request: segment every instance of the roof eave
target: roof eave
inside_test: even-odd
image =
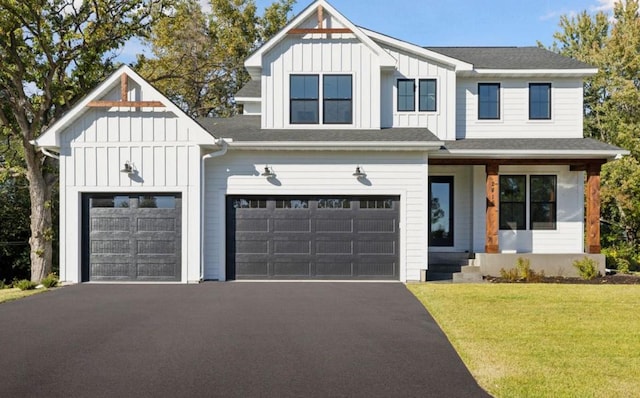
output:
[[[481,76],[502,77],[542,76],[557,77],[581,77],[581,78],[593,76],[598,72],[598,68],[572,69],[487,69],[477,68],[479,69],[457,71],[457,75],[464,77],[477,77]]]
[[[359,141],[331,141],[323,142],[315,141],[311,142],[305,141],[290,141],[286,142],[280,141],[267,142],[263,141],[237,141],[229,143],[229,150],[317,150],[321,151],[328,150],[338,150],[385,151],[434,151],[439,149],[445,143],[440,141],[369,141],[365,142]]]
[[[445,148],[429,155],[435,158],[444,158],[451,157],[499,159],[507,157],[517,159],[556,159],[560,158],[575,159],[583,159],[587,158],[600,159],[613,159],[631,154],[626,150],[473,150],[455,149],[449,150]]]

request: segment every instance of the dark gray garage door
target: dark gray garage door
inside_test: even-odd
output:
[[[227,249],[226,272],[229,279],[398,279],[399,197],[263,197],[227,197]]]
[[[181,199],[179,195],[171,194],[93,194],[84,196],[84,230],[83,281],[142,281],[146,280],[157,281],[179,281],[181,274],[180,260],[181,244]]]

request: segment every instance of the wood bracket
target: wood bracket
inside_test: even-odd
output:
[[[317,28],[294,28],[290,30],[286,33],[292,35],[315,34],[344,34],[353,33],[352,29],[346,28],[324,28],[324,20],[323,7],[318,5],[317,12]]]
[[[101,108],[122,107],[134,107],[138,108],[143,107],[166,107],[163,103],[159,101],[129,101],[128,98],[129,91],[128,84],[128,76],[124,72],[120,79],[120,101],[92,101],[87,104],[87,107]]]

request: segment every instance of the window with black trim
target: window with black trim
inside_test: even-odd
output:
[[[324,199],[318,199],[317,205],[318,209],[347,209],[351,208],[349,199],[339,198],[328,198]]]
[[[328,124],[352,124],[352,75],[323,75],[323,123]]]
[[[309,201],[306,199],[280,199],[275,201],[275,209],[309,209]]]
[[[415,81],[412,79],[397,79],[397,111],[415,111]]]
[[[557,177],[554,175],[532,175],[530,178],[530,230],[556,230],[557,208]]]
[[[478,83],[478,119],[500,119],[500,83]]]
[[[500,229],[505,230],[526,230],[526,177],[523,175],[500,175],[499,180],[499,213]]]
[[[290,124],[319,124],[319,75],[290,75]]]
[[[536,120],[540,120],[551,119],[551,83],[529,83],[529,119]]]
[[[434,112],[437,110],[437,83],[436,79],[419,79],[419,111],[423,111]]]

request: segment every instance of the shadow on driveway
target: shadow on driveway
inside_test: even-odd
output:
[[[205,283],[198,285],[108,285],[88,284],[71,286],[0,305],[1,391],[5,396],[114,397],[256,397],[488,397],[476,383],[442,332],[419,302],[399,283]]]

